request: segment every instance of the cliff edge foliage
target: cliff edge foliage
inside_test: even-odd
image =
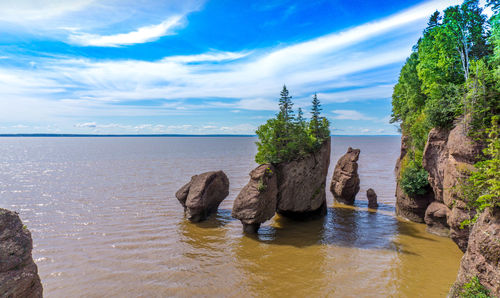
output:
[[[398,82],[395,86],[392,97],[393,112],[391,121],[400,123],[402,133],[409,138],[409,150],[401,164],[400,180],[402,188],[409,195],[424,194],[428,189],[427,173],[422,166],[423,152],[430,129],[436,127],[451,129],[459,118],[467,124],[468,134],[480,142],[484,142],[492,128],[492,118],[500,113],[500,25],[499,14],[500,6],[498,0],[487,0],[494,13],[488,21],[477,0],[466,0],[460,5],[447,7],[443,13],[436,11],[430,18],[427,26],[401,70]],[[488,153],[486,159],[496,158]],[[474,174],[471,179],[476,179]]]
[[[259,139],[256,143],[258,147],[258,151],[255,158],[256,162],[260,164],[269,163],[275,164],[298,159],[316,151],[326,139],[330,138],[329,121],[320,115],[321,111],[321,104],[316,94],[314,94],[312,102],[311,119],[307,122],[300,107],[296,116],[294,115],[293,106],[289,92],[284,85],[280,94],[279,105],[280,110],[276,117],[269,120],[257,129],[256,133]]]

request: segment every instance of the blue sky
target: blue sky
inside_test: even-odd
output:
[[[402,65],[425,26],[430,13],[461,2],[452,0],[416,1],[399,0],[375,1],[350,0],[306,1],[271,0],[263,1],[226,1],[70,0],[18,0],[0,2],[0,133],[105,133],[249,134],[275,114],[280,90],[286,84],[297,108],[309,109],[312,94],[316,91],[323,105],[323,113],[332,123],[333,134],[398,134],[396,127],[389,123],[391,111],[391,93]]]

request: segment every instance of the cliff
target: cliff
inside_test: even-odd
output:
[[[8,210],[0,208],[0,297],[5,297],[14,298],[18,297],[29,298],[42,297],[43,290],[38,273],[37,267],[32,258],[32,242],[31,233],[23,225],[18,215]]]

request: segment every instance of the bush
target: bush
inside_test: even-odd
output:
[[[402,173],[400,182],[401,187],[407,195],[424,195],[428,190],[429,183],[427,177],[428,179],[428,172],[424,169],[419,166],[415,161],[410,161],[407,166],[402,169]]]
[[[462,290],[459,295],[460,298],[491,298],[489,290],[484,287],[479,281],[479,280],[476,276],[471,279],[468,283],[466,283],[462,286]]]

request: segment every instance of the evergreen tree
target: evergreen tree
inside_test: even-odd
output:
[[[311,112],[312,118],[311,116],[310,128],[314,136],[317,137],[319,136],[319,133],[322,119],[321,121],[320,113],[322,109],[321,110],[321,105],[316,93],[313,96]]]
[[[289,92],[286,87],[286,85],[283,85],[283,88],[280,94],[281,98],[280,96],[279,103],[280,111],[282,114],[285,122],[289,123],[293,118],[294,117],[292,108],[293,104],[291,100],[292,96],[289,96]]]

